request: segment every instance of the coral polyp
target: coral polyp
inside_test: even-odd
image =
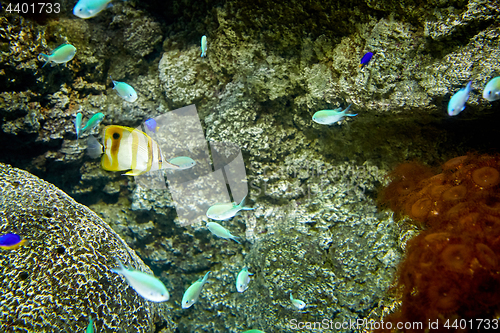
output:
[[[396,281],[402,304],[398,311],[383,319],[393,323],[393,328],[400,322],[419,322],[438,321],[438,330],[452,332],[460,329],[445,329],[446,321],[495,318],[500,311],[500,156],[470,154],[451,159],[434,171],[428,167],[414,162],[404,164],[396,168],[390,175],[392,181],[380,194],[381,204],[390,207],[395,213],[395,218],[407,216],[406,220],[425,230],[409,241],[406,246],[406,258],[400,265]],[[425,324],[423,329],[410,331],[425,331]]]
[[[421,220],[426,218],[430,212],[432,207],[432,201],[428,198],[422,198],[413,204],[411,210],[411,215],[414,219]]]
[[[448,189],[442,193],[442,199],[445,201],[456,201],[465,198],[467,191],[466,187],[463,185],[457,185],[459,186],[455,186]]]
[[[475,170],[472,174],[472,178],[475,183],[479,186],[484,187],[489,187],[497,185],[499,182],[499,172],[497,169],[490,167],[482,167],[482,168]]]

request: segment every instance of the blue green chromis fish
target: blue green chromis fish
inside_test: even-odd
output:
[[[125,277],[128,283],[139,295],[148,300],[154,302],[163,302],[169,300],[169,294],[164,284],[160,280],[153,276],[149,274],[136,270],[130,270],[123,266],[122,262],[119,262],[120,267],[118,268],[112,269],[112,271]]]
[[[207,210],[206,215],[209,218],[215,220],[228,220],[235,216],[240,210],[253,210],[254,208],[245,207],[245,203],[246,195],[239,204],[234,203],[236,202],[230,203],[220,203],[213,205]]]
[[[317,123],[320,124],[327,125],[331,125],[337,122],[342,120],[347,116],[355,116],[358,114],[347,114],[347,112],[351,106],[353,104],[351,104],[343,111],[341,111],[341,107],[333,110],[322,110],[318,111],[313,115],[312,120]]]
[[[471,87],[472,82],[470,81],[465,87],[461,89],[452,96],[448,104],[448,112],[449,116],[455,116],[457,115],[465,109],[465,104],[467,101],[469,97],[470,92],[472,88]]]
[[[207,47],[207,39],[205,35],[203,37],[202,35],[201,42],[201,57],[206,57]]]
[[[206,226],[212,233],[213,234],[221,238],[227,239],[231,239],[240,244],[238,240],[239,237],[232,235],[229,230],[228,230],[219,224],[215,222],[208,222]]]
[[[179,168],[175,170],[183,170],[191,168],[195,166],[197,164],[196,163],[192,158],[184,156],[180,156],[178,157],[173,158],[166,160],[170,163],[179,167]]]
[[[242,333],[264,333],[266,332],[256,329],[250,329],[252,330],[248,330]]]
[[[105,115],[102,113],[97,113],[92,116],[90,120],[88,120],[86,124],[81,130],[82,133],[93,129],[98,126],[100,122],[104,119]]]
[[[300,300],[293,298],[292,293],[290,295],[290,299],[292,303],[297,309],[301,310],[305,308],[306,306],[305,302],[304,302],[301,300]]]
[[[77,113],[76,117],[74,121],[76,136],[77,134],[77,139],[79,139],[81,133],[82,123],[82,117],[83,117],[81,113]]]
[[[94,333],[94,324],[92,318],[90,318],[89,321],[89,323],[85,332],[86,333]]]
[[[201,278],[191,285],[185,292],[182,299],[182,309],[186,309],[190,307],[195,303],[196,303],[199,298],[199,296],[204,285],[207,282],[210,271],[208,271],[203,278]]]
[[[500,76],[494,78],[487,83],[484,89],[483,94],[483,98],[489,101],[495,101],[500,99]]]
[[[43,68],[48,63],[57,63],[55,64],[65,63],[71,60],[72,60],[76,53],[76,49],[73,45],[69,44],[63,44],[58,47],[49,55],[41,53],[40,53],[39,57],[40,56],[45,60],[45,64],[41,67]]]
[[[248,289],[248,285],[250,281],[250,275],[254,275],[251,273],[249,273],[247,267],[245,267],[238,273],[236,281],[236,285],[237,291],[241,293]]]
[[[136,92],[133,87],[128,84],[123,82],[115,81],[110,77],[114,85],[113,89],[117,92],[118,95],[126,101],[131,103],[136,101],[138,97]]]
[[[75,6],[73,10],[73,14],[78,17],[85,19],[90,18],[95,16],[107,7],[111,0],[79,0]]]

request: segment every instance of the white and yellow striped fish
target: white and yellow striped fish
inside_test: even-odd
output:
[[[105,127],[103,140],[104,146],[104,154],[101,160],[101,168],[108,171],[117,171],[130,170],[124,175],[137,176],[150,171],[154,171],[166,168],[171,169],[179,169],[180,167],[165,160],[157,143],[145,133],[137,129],[123,126],[113,125]]]

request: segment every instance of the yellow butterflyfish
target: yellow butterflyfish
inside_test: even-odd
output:
[[[175,169],[179,169],[180,167],[165,160],[157,143],[145,133],[137,129],[123,126],[113,125],[105,127],[103,140],[104,148],[104,153],[101,159],[101,168],[108,171],[117,171],[130,170],[124,175],[137,176],[150,171],[156,171],[164,168]]]

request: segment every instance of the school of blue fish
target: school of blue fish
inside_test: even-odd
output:
[[[152,171],[165,170],[175,171],[193,168],[197,164],[190,156],[173,156],[165,157],[157,143],[146,133],[138,129],[116,125],[109,125],[104,128],[102,144],[90,133],[97,129],[106,116],[102,113],[97,113],[91,116],[87,122],[83,125],[83,114],[79,111],[75,116],[74,123],[77,140],[88,133],[87,146],[87,154],[92,158],[101,157],[101,168],[108,171],[126,171],[123,175],[136,176]],[[162,281],[152,275],[126,267],[118,261],[118,267],[109,269],[122,277],[134,291],[145,299],[152,302],[164,302],[170,300],[170,294]],[[208,208],[206,215],[209,220],[222,221],[230,220],[240,212],[254,209],[244,205],[246,197],[238,203],[217,203]],[[111,0],[79,0],[72,11],[74,15],[83,19],[91,19],[111,5]],[[73,45],[65,42],[48,54],[41,53],[38,57],[45,61],[43,68],[48,64],[54,65],[67,63],[73,59],[77,51]],[[311,120],[322,125],[332,125],[341,121],[347,117],[353,117],[358,115],[347,113],[352,103],[343,110],[341,107],[330,110],[321,110],[314,113]],[[456,116],[464,110],[472,88],[472,80],[450,97],[447,110],[449,116]],[[188,287],[184,293],[181,303],[183,310],[192,307],[198,300],[211,272],[209,271]],[[6,233],[0,237],[0,249],[6,251],[20,250],[22,246],[30,245],[28,241],[15,233]],[[110,76],[115,91],[125,102],[132,103],[137,101],[138,95],[134,88],[127,83],[113,80]],[[211,221],[206,224],[207,229],[216,237],[240,243],[240,237],[234,235],[220,223]],[[495,77],[486,84],[483,91],[483,98],[492,102],[500,99],[500,77]],[[247,267],[243,267],[235,278],[236,291],[243,294],[249,287],[252,278]],[[154,118],[144,121],[144,128],[150,133],[155,133],[161,129]],[[308,307],[304,301],[297,299],[290,292],[290,302],[299,311]],[[373,52],[367,52],[361,59],[359,67],[364,70],[374,56]],[[201,36],[201,58],[207,57],[207,35]],[[90,317],[86,332],[96,332],[96,322]],[[243,333],[258,333],[263,331],[252,329]]]

